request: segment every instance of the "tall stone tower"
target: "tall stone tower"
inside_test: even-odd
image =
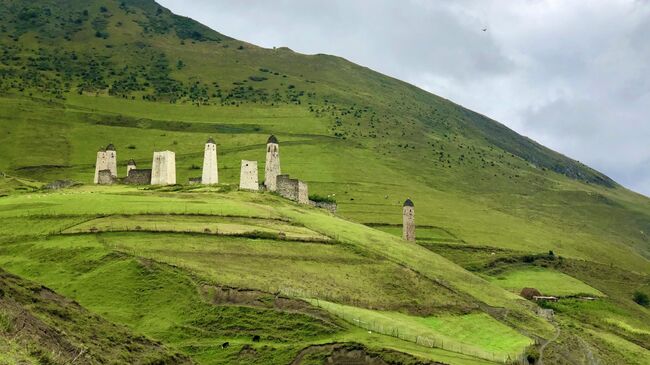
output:
[[[257,161],[241,160],[240,184],[238,188],[246,190],[259,191],[258,174],[258,165]]]
[[[211,136],[205,144],[203,167],[201,182],[203,184],[209,185],[218,183],[218,175],[217,152],[217,147],[214,140]]]
[[[137,167],[136,162],[132,159],[130,159],[127,164],[127,171],[126,176],[128,177],[130,171],[136,169]]]
[[[273,135],[271,135],[268,140],[267,143],[266,162],[265,167],[265,179],[264,184],[269,191],[277,191],[277,181],[276,183],[277,176],[281,174],[280,161],[279,150],[279,146],[277,138]]]
[[[413,202],[408,198],[403,205],[403,239],[409,241],[415,241],[415,227],[414,206]]]
[[[94,179],[94,183],[97,184],[99,183],[99,172],[103,170],[109,170],[112,177],[117,178],[117,165],[116,152],[115,148],[113,144],[109,144],[106,148],[102,148],[97,152],[96,161],[96,165]]]
[[[175,153],[171,151],[163,151],[159,152],[154,152],[153,158],[151,182],[152,185],[172,185],[176,184],[176,176]]]

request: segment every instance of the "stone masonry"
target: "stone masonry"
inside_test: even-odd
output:
[[[279,144],[277,138],[272,134],[267,141],[267,147],[265,169],[265,177],[264,184],[268,191],[277,191],[277,184],[276,180],[277,176],[281,174],[280,162],[279,149]]]
[[[277,192],[282,196],[286,198],[297,202],[301,204],[309,204],[308,191],[308,185],[304,182],[297,179],[291,179],[289,175],[286,174],[282,175],[282,174],[277,176],[276,183],[277,181]]]
[[[130,169],[128,175],[123,181],[125,184],[140,185],[147,185],[151,184],[152,173],[152,169]]]
[[[105,170],[100,170],[98,173],[98,179],[97,184],[104,185],[109,185],[113,184],[117,182],[117,177],[113,176],[111,170],[107,169],[103,169]]]
[[[209,138],[205,145],[204,153],[203,170],[202,172],[201,183],[207,185],[218,184],[218,175],[217,152],[217,146],[213,138]]]
[[[403,205],[403,239],[409,241],[415,241],[415,225],[414,210],[414,206],[413,202],[408,198]]]
[[[241,160],[240,184],[238,188],[246,190],[259,191],[258,172],[258,165],[257,161]]]
[[[151,185],[172,185],[176,184],[176,176],[175,153],[171,151],[162,151],[160,152],[154,152],[152,167]]]
[[[113,144],[109,144],[105,149],[103,148],[97,152],[95,173],[94,178],[94,183],[97,184],[99,183],[99,172],[103,170],[108,170],[111,172],[111,176],[117,178],[117,165],[116,152],[115,148]]]

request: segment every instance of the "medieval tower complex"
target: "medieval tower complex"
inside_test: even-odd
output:
[[[403,239],[409,241],[415,241],[415,227],[414,206],[413,202],[408,198],[403,205]]]
[[[218,175],[217,152],[217,147],[215,142],[213,138],[209,138],[205,145],[204,154],[203,168],[202,172],[201,183],[206,185],[217,184],[218,182]]]
[[[171,151],[163,151],[159,152],[154,152],[152,166],[151,185],[172,185],[176,184],[176,176],[175,153]]]
[[[258,165],[257,161],[241,160],[240,184],[238,188],[246,190],[257,191],[259,190],[258,175]]]
[[[116,152],[115,148],[113,144],[109,144],[106,148],[102,148],[97,152],[95,173],[94,178],[94,183],[97,184],[99,183],[99,179],[100,171],[109,170],[112,177],[117,178],[117,163]]]
[[[265,168],[265,179],[264,184],[266,188],[270,191],[277,191],[277,176],[281,174],[280,161],[279,150],[279,146],[277,138],[273,135],[271,135],[268,140],[267,143],[266,161]]]

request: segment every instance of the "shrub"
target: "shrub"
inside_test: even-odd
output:
[[[636,291],[633,296],[633,300],[638,304],[644,307],[649,307],[650,305],[650,299],[648,295],[642,292],[638,291]]]
[[[336,199],[330,196],[323,196],[315,194],[312,195],[309,195],[309,200],[316,202],[331,203],[336,203]]]

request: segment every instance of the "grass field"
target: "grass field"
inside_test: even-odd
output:
[[[492,279],[492,282],[501,287],[517,293],[526,287],[530,287],[538,289],[543,295],[566,296],[576,295],[597,296],[603,296],[603,293],[578,280],[560,272],[552,270],[540,268],[524,268],[526,269],[514,270],[501,274],[497,277]]]
[[[519,320],[502,323],[490,317],[478,317],[503,334],[502,342],[522,343],[520,335],[508,326],[525,326],[546,335],[549,331],[543,322],[530,315],[526,305],[515,297],[428,251],[382,232],[337,218],[326,212],[310,208],[300,208],[273,195],[238,192],[147,190],[128,187],[78,187],[53,193],[29,193],[9,196],[0,200],[0,220],[6,228],[0,237],[0,265],[12,272],[47,285],[112,321],[127,325],[135,331],[162,341],[202,362],[211,363],[213,355],[226,362],[233,359],[222,352],[216,356],[214,348],[226,340],[247,345],[254,334],[287,357],[275,357],[268,353],[260,353],[259,358],[281,362],[295,355],[302,346],[334,338],[349,338],[341,325],[323,315],[293,314],[268,308],[251,308],[249,304],[210,305],[203,288],[218,287],[245,288],[263,293],[282,293],[289,297],[334,301],[350,308],[370,308],[399,311],[412,315],[393,313],[412,319],[404,328],[409,332],[437,324],[417,320],[421,316],[443,316],[451,324],[455,316],[480,314],[478,298],[519,313]],[[470,339],[458,339],[462,346],[445,349],[476,358]],[[258,234],[263,227],[272,232],[296,233],[298,241]],[[202,228],[208,225],[234,230],[222,234],[205,233]],[[515,347],[501,350],[488,343],[485,351],[513,351]],[[167,221],[168,229],[162,232],[156,224]],[[229,233],[247,233],[253,236],[233,237]],[[172,214],[174,206],[183,207],[182,211]],[[303,241],[307,238],[319,238],[318,242]],[[241,327],[241,321],[248,322],[250,327]],[[411,352],[410,344],[400,351]],[[423,352],[432,351],[420,343]],[[217,325],[210,318],[220,318]]]
[[[516,332],[483,313],[457,316],[424,317],[416,317],[394,312],[383,312],[341,305],[324,301],[311,300],[313,304],[345,319],[350,323],[371,331],[389,335],[425,346],[441,348],[461,353],[468,353],[480,358],[505,362],[520,358],[526,347],[532,344],[532,340]]]
[[[512,352],[521,353],[530,341],[552,338],[558,329],[534,314],[537,306],[515,295],[519,285],[533,286],[556,295],[590,294],[601,297],[593,302],[566,299],[552,305],[561,337],[549,345],[545,359],[561,359],[569,352],[574,362],[590,361],[590,356],[605,363],[644,363],[649,337],[650,310],[631,301],[635,290],[650,294],[650,200],[627,190],[595,170],[546,148],[481,115],[412,86],[332,55],[301,55],[285,48],[266,49],[223,35],[188,19],[177,17],[151,0],[25,1],[0,2],[0,158],[0,266],[40,285],[45,285],[134,334],[154,339],[200,364],[290,363],[309,345],[354,341],[396,362],[413,361],[385,349],[452,364],[483,364]],[[237,192],[240,159],[257,160],[263,182],[265,143],[271,133],[279,137],[282,172],[308,182],[310,193],[334,198],[338,205],[337,215],[293,204],[271,194]],[[133,158],[140,168],[150,168],[154,151],[175,150],[178,187],[90,186],[97,149],[111,143],[117,147],[119,177],[126,175],[126,162]],[[428,333],[460,345],[447,351],[377,333],[366,330],[305,302],[302,297],[399,326],[401,333]],[[219,187],[187,186],[188,178],[200,176],[204,142],[211,136],[218,142]],[[401,205],[407,197],[416,203],[417,242],[401,241]],[[12,354],[9,361],[39,359],[0,332],[0,347]],[[82,185],[48,192],[40,188],[55,179],[74,180]]]

